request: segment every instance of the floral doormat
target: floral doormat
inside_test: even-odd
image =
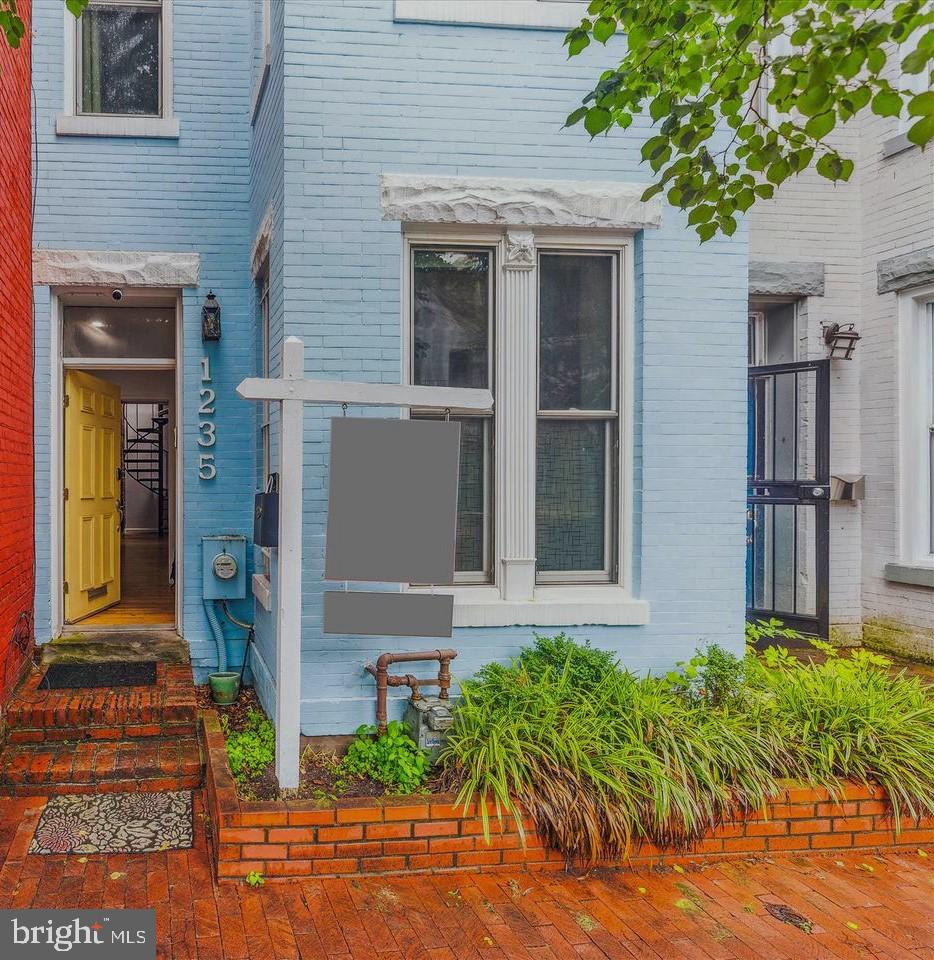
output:
[[[189,848],[193,845],[192,798],[190,791],[157,793],[82,795],[62,795],[51,798],[41,816],[29,852],[33,854],[90,853],[142,853]]]

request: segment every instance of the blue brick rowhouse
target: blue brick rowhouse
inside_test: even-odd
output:
[[[35,13],[37,175],[35,244],[36,324],[37,631],[42,642],[66,633],[145,624],[179,631],[201,681],[222,659],[239,668],[244,630],[219,620],[202,538],[226,536],[246,597],[225,586],[233,616],[257,625],[252,670],[263,703],[273,715],[277,686],[277,551],[252,545],[253,496],[280,467],[278,405],[243,401],[234,389],[244,377],[280,376],[284,338],[302,339],[306,378],[491,389],[494,409],[454,416],[462,421],[457,568],[454,593],[456,677],[513,654],[534,633],[566,632],[613,650],[634,670],[665,670],[709,641],[740,649],[744,611],[747,248],[744,232],[700,246],[677,210],[640,199],[646,174],[638,159],[647,124],[597,141],[561,126],[601,64],[595,55],[566,60],[560,33],[582,13],[580,3],[526,0],[495,4],[425,0],[256,0],[138,0],[134,5],[97,0],[78,24],[53,0],[36,0]],[[334,408],[305,409],[300,721],[303,734],[347,733],[374,716],[375,682],[362,666],[382,653],[413,647],[404,637],[325,637],[322,627],[329,421]],[[120,458],[86,470],[124,465],[107,504],[82,499],[80,430],[123,437]],[[202,326],[212,292],[220,309],[220,338]],[[78,416],[94,393],[113,415]]]

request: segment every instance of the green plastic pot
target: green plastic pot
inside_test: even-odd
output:
[[[208,676],[214,702],[218,704],[225,705],[234,703],[238,697],[240,684],[240,676],[238,672],[221,672],[212,674]]]

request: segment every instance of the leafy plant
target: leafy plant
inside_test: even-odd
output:
[[[531,816],[539,833],[552,845],[570,855],[592,860],[625,854],[633,838],[678,843],[687,842],[717,822],[733,803],[761,806],[775,785],[767,764],[767,743],[739,717],[717,716],[683,698],[656,679],[639,679],[619,668],[605,674],[596,684],[578,685],[570,671],[547,667],[535,676],[520,659],[510,666],[487,664],[472,681],[462,684],[463,701],[441,758],[462,780],[459,801],[480,798],[484,827],[488,830],[487,802],[499,817],[512,815],[521,829],[519,803]]]
[[[248,886],[255,889],[264,885],[266,883],[263,875],[257,871],[249,871],[246,876],[245,881]]]
[[[755,644],[760,641],[782,639],[794,642],[802,642],[809,640],[807,636],[800,632],[785,626],[784,622],[774,617],[767,620],[747,621],[745,625],[745,639],[748,644]]]
[[[548,637],[536,634],[534,644],[521,650],[519,662],[532,677],[540,676],[549,668],[556,672],[567,671],[572,684],[582,689],[596,685],[609,674],[617,670],[619,662],[614,653],[591,647],[589,639],[581,643],[574,641],[563,632],[553,637]]]
[[[930,77],[934,45],[934,12],[924,0],[750,0],[740,3],[733,0],[590,0],[586,18],[564,38],[570,56],[578,55],[594,40],[605,45],[616,33],[626,34],[625,52],[618,64],[602,72],[580,107],[568,115],[567,125],[582,123],[593,138],[615,126],[626,129],[645,111],[656,125],[641,147],[655,177],[643,199],[665,192],[669,202],[685,211],[702,242],[719,233],[734,234],[738,216],[760,199],[768,199],[785,180],[813,166],[819,175],[833,181],[847,181],[855,164],[827,141],[832,131],[866,110],[880,117],[909,117],[908,140],[923,146],[934,137],[934,95],[926,81],[921,92],[900,91],[892,82],[888,62],[895,48],[917,40],[916,49],[901,60],[902,72]],[[779,39],[786,41],[787,52],[777,50]]]
[[[749,660],[749,685],[753,689],[761,723],[768,728],[770,739],[785,745],[786,760],[782,774],[817,783],[834,790],[839,778],[883,785],[889,796],[896,818],[934,815],[934,697],[922,681],[903,672],[892,674],[888,659],[870,651],[856,650],[845,657],[831,647],[823,664],[807,664],[753,659]]]
[[[479,800],[487,834],[490,815],[514,818],[521,833],[521,810],[530,816],[543,840],[570,856],[593,860],[624,855],[633,839],[678,845],[692,842],[736,807],[761,808],[777,788],[777,778],[792,778],[836,788],[840,778],[883,785],[890,794],[896,816],[934,814],[934,697],[918,679],[892,674],[887,659],[863,650],[844,656],[831,646],[824,663],[807,663],[777,645],[739,659],[718,647],[709,647],[666,678],[637,677],[615,666],[594,681],[591,672],[571,670],[572,663],[593,653],[582,645],[558,666],[526,651],[510,665],[489,664],[462,686],[463,699],[440,761],[460,785],[459,802]]]
[[[239,731],[229,731],[228,725],[224,724],[228,761],[232,774],[240,784],[258,778],[275,759],[275,730],[270,720],[259,710],[251,709],[248,713],[244,729]]]
[[[390,721],[385,733],[375,738],[376,728],[369,725],[361,726],[341,763],[341,770],[346,776],[357,777],[366,776],[401,793],[413,793],[422,786],[430,768],[429,752],[420,749],[399,721]]]
[[[17,0],[0,0],[0,30],[5,35],[7,42],[11,48],[17,49],[26,31],[25,25],[17,10]],[[80,17],[90,0],[65,0],[65,6],[76,18]]]
[[[691,660],[677,663],[678,670],[669,672],[664,679],[670,689],[677,690],[690,699],[715,707],[734,705],[743,697],[746,668],[745,660],[737,657],[717,644],[710,644],[703,651],[699,650]]]

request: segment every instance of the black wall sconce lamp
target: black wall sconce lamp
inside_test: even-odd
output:
[[[823,327],[823,338],[825,343],[830,349],[830,359],[852,359],[856,344],[861,338],[860,334],[856,331],[852,323],[844,327],[837,323],[834,323]]]
[[[212,291],[209,291],[202,306],[202,342],[219,341],[221,337],[221,307]]]

